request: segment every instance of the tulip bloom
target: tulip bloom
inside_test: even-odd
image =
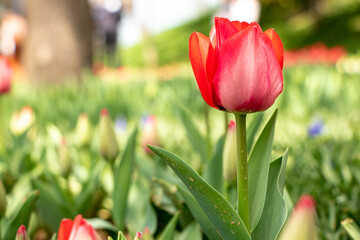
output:
[[[16,237],[15,240],[30,240],[30,238],[28,234],[24,225],[21,225],[17,231]]]
[[[85,219],[83,219],[81,215],[78,215],[73,221],[70,219],[63,219],[61,222],[58,234],[58,240],[97,240],[95,231],[91,225],[89,225]]]
[[[279,240],[286,240],[290,239],[295,240],[314,240],[318,239],[317,235],[316,214],[316,205],[314,199],[308,195],[303,195],[300,199],[296,205],[291,215],[283,229],[280,236]]]
[[[195,32],[190,36],[189,43],[189,55],[193,70],[201,93],[206,103],[212,107],[230,112],[247,113],[263,111],[272,106],[275,100],[283,90],[283,77],[282,73],[283,61],[283,46],[279,36],[273,29],[269,29],[263,32],[258,24],[254,22],[249,24],[245,22],[231,21],[225,18],[221,18],[215,17],[215,25],[210,32],[210,38],[200,33]]]
[[[6,58],[1,56],[0,57],[0,95],[5,93],[9,92],[11,85],[12,72],[10,64]]]

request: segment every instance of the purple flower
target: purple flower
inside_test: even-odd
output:
[[[312,122],[308,128],[308,133],[309,137],[315,138],[316,137],[323,134],[324,130],[324,123],[321,119],[317,119],[313,121]]]

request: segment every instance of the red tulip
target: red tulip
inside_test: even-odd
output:
[[[283,46],[279,36],[273,29],[269,29],[263,32],[258,24],[254,22],[249,24],[245,22],[231,21],[225,18],[221,18],[215,17],[215,25],[210,32],[210,38],[200,33],[195,32],[190,36],[189,43],[189,53],[190,59],[196,80],[202,95],[207,104],[215,108],[231,112],[247,113],[267,110],[282,91],[283,87],[283,78],[282,74],[283,60]]]
[[[30,238],[28,234],[24,225],[21,225],[17,231],[16,237],[15,240],[30,240]]]
[[[316,213],[316,204],[314,199],[309,195],[303,195],[299,200],[294,209],[290,217],[287,221],[283,229],[279,238],[281,240],[286,240],[290,239],[295,240],[318,240],[317,234]]]
[[[12,72],[11,67],[9,62],[5,57],[1,56],[0,57],[0,95],[5,93],[9,92],[11,85]]]
[[[97,240],[95,231],[91,225],[89,225],[85,219],[83,219],[81,215],[78,215],[73,222],[71,219],[63,219],[61,222],[58,234],[58,240]]]

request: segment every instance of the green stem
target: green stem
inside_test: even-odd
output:
[[[246,114],[234,113],[236,122],[237,147],[237,211],[239,215],[243,221],[248,231],[250,232],[249,215],[249,210],[248,187],[248,180],[247,157],[246,134]]]

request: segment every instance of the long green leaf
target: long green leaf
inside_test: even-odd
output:
[[[135,154],[136,140],[137,132],[137,128],[135,128],[129,138],[123,154],[120,163],[114,167],[114,181],[113,202],[114,206],[113,211],[113,216],[116,223],[119,228],[123,230],[126,211],[127,198],[131,182],[131,176],[132,176]]]
[[[258,131],[262,122],[264,115],[263,111],[258,113],[252,114],[253,116],[253,118],[251,122],[248,127],[247,132],[247,151],[250,152],[251,152],[252,147],[255,139],[256,134]]]
[[[148,147],[159,156],[164,159],[173,170],[180,178],[194,196],[202,208],[213,223],[215,227],[223,239],[240,239],[244,240],[251,239],[242,220],[230,204],[223,196],[212,187],[202,178],[186,163],[182,159],[164,149],[152,146]]]
[[[176,224],[177,224],[180,213],[178,211],[172,218],[166,226],[162,233],[160,235],[158,239],[159,240],[173,240],[174,233],[175,233]]]
[[[27,226],[29,222],[30,216],[34,208],[35,203],[39,196],[39,191],[35,191],[31,192],[27,198],[25,199],[23,203],[15,214],[11,216],[9,220],[6,224],[2,232],[2,239],[7,240],[15,239],[18,228],[22,225],[23,225]]]
[[[271,155],[273,143],[277,110],[275,111],[270,119],[267,123],[254,146],[253,150],[249,158],[248,167],[249,188],[250,218],[250,227],[252,231],[255,228],[259,221],[263,210],[266,196],[266,192]]]
[[[95,204],[97,199],[94,197],[94,193],[96,193],[99,189],[99,181],[100,175],[104,167],[104,162],[101,161],[93,167],[91,171],[90,177],[86,184],[84,184],[82,191],[79,193],[75,200],[75,205],[76,213],[79,214],[87,215],[89,210],[93,209]]]
[[[70,206],[59,197],[59,193],[53,189],[57,189],[51,185],[40,180],[35,180],[33,184],[35,188],[40,191],[40,195],[38,200],[36,204],[37,209],[41,218],[51,230],[53,232],[57,231],[61,221],[64,218],[74,218],[70,210]]]
[[[222,193],[223,184],[222,165],[222,159],[224,144],[225,137],[220,137],[216,145],[214,156],[207,166],[203,176],[207,183],[214,187],[218,192]]]
[[[215,227],[209,218],[199,204],[193,195],[185,189],[179,186],[176,187],[183,198],[193,216],[200,225],[203,231],[210,240],[216,240],[220,238],[220,236]]]
[[[115,226],[111,223],[103,219],[99,218],[93,218],[89,219],[90,218],[86,219],[89,224],[95,229],[101,229],[111,231],[116,233],[118,230],[116,226]]]
[[[184,229],[179,236],[177,240],[181,240],[198,239],[202,239],[201,232],[199,225],[195,222],[193,222]]]
[[[283,156],[277,159],[271,163],[269,173],[269,180],[267,186],[267,194],[264,209],[260,220],[257,226],[252,233],[252,240],[273,240],[277,239],[279,233],[285,223],[287,216],[288,209],[285,200],[283,196],[284,192],[285,176],[286,165],[288,154],[288,150],[286,150]]]
[[[341,224],[349,235],[355,240],[359,240],[360,238],[360,230],[356,223],[351,219],[345,219],[345,220],[341,222]]]
[[[179,110],[179,114],[183,123],[184,126],[189,140],[194,150],[198,152],[203,162],[207,162],[208,154],[208,150],[207,145],[205,139],[200,132],[193,119],[185,108],[181,106],[180,105],[177,109]]]

